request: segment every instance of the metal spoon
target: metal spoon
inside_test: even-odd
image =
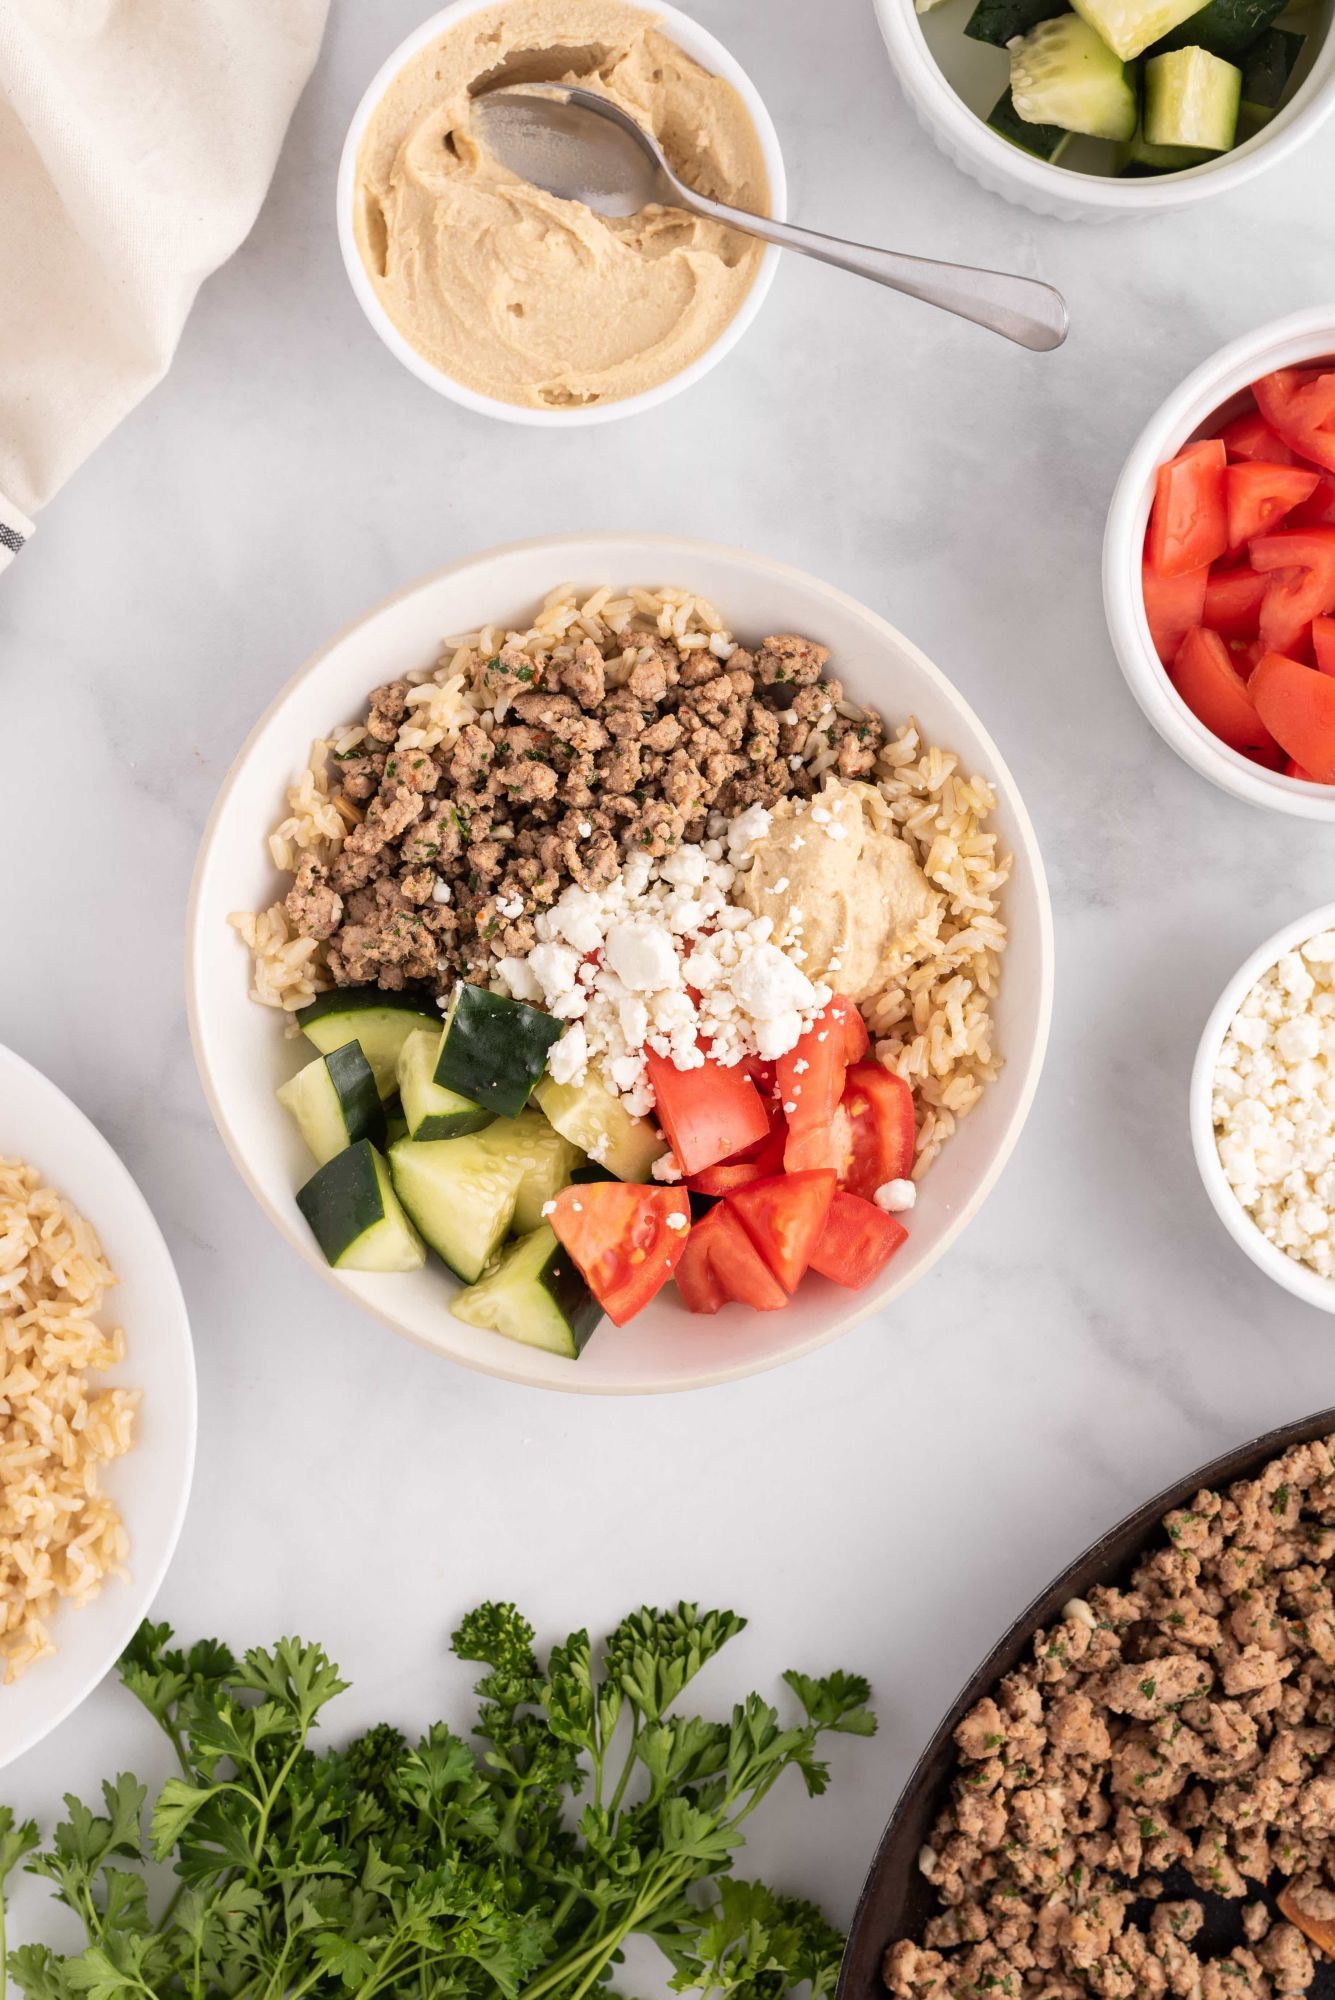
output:
[[[506,169],[559,198],[579,201],[606,217],[628,217],[653,204],[675,207],[864,276],[985,327],[1027,348],[1047,352],[1065,340],[1069,319],[1063,298],[1052,286],[1019,276],[942,262],[854,244],[727,206],[693,190],[674,175],[654,139],[616,105],[594,91],[564,84],[538,83],[500,87],[475,97],[472,109],[486,147]]]

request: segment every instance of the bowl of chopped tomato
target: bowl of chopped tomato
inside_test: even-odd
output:
[[[1277,321],[1235,342],[1198,369],[1152,418],[1136,444],[1114,494],[1104,546],[1104,597],[1111,636],[1129,687],[1158,733],[1199,773],[1248,803],[1306,818],[1335,822],[1335,305]]]

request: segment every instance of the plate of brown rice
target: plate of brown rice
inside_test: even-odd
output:
[[[0,1322],[4,1376],[0,1388],[0,1766],[34,1745],[85,1699],[114,1663],[154,1599],[180,1534],[193,1470],[196,1422],[195,1372],[186,1308],[167,1246],[142,1195],[112,1148],[82,1112],[45,1077],[12,1052],[0,1047]]]
[[[1027,1115],[1045,1051],[1052,990],[1051,912],[1034,830],[997,747],[947,677],[878,614],[811,576],[745,552],[674,538],[614,534],[562,537],[515,545],[458,563],[410,587],[345,630],[296,675],[243,745],[205,831],[188,915],[187,988],[196,1057],[214,1117],[234,1159],[271,1220],[342,1292],[417,1341],[473,1367],[528,1383],[594,1393],[669,1390],[736,1378],[807,1353],[897,1298],[947,1250],[994,1184]],[[286,923],[285,898],[304,857],[335,850],[343,832],[334,803],[339,759],[353,753],[372,689],[405,681],[413,746],[435,746],[479,719],[468,662],[500,644],[545,650],[591,640],[614,676],[624,642],[642,627],[681,651],[705,646],[721,658],[771,632],[803,633],[829,651],[829,676],[839,679],[841,714],[877,710],[886,734],[873,776],[889,815],[944,901],[946,915],[931,949],[864,1009],[879,1058],[911,1082],[918,1113],[918,1177],[925,1180],[910,1240],[878,1280],[854,1297],[818,1280],[780,1315],[725,1315],[706,1333],[669,1299],[656,1300],[628,1333],[599,1328],[576,1366],[450,1316],[450,1278],[440,1266],[392,1276],[333,1270],[321,1258],[291,1198],[303,1179],[303,1149],[274,1093],[298,1065],[294,1012],[330,982],[316,945]]]

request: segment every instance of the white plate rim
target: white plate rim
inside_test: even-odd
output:
[[[964,710],[990,763],[989,776],[1005,791],[1017,848],[1032,879],[1037,916],[1039,969],[1034,1036],[1027,1071],[991,1162],[920,1265],[888,1288],[834,1316],[834,1323],[780,1352],[736,1363],[711,1365],[690,1376],[625,1382],[580,1380],[577,1364],[558,1380],[461,1353],[441,1357],[496,1379],[564,1394],[617,1396],[674,1393],[727,1384],[804,1359],[892,1303],[935,1268],[985,1202],[1014,1150],[1033,1104],[1047,1051],[1053,1005],[1055,941],[1050,894],[1034,825],[1007,763],[970,704],[920,648],[864,602],[804,570],[734,544],[635,530],[526,537],[472,552],[416,578],[346,622],[306,659],[269,702],[229,766],[201,835],[186,911],[184,968],[187,1015],[199,1081],[221,1139],[248,1190],[279,1233],[336,1292],[427,1351],[442,1356],[442,1350],[387,1308],[349,1291],[298,1227],[295,1203],[290,1215],[279,1210],[252,1174],[233,1133],[206,1057],[196,947],[213,841],[248,758],[287,699],[345,639],[404,600],[480,564],[520,555],[549,558],[552,578],[572,573],[572,557],[582,547],[642,549],[649,540],[682,575],[697,556],[737,561],[779,581],[814,591],[873,625],[882,638],[911,656],[919,670],[948,700]]]
[[[145,1568],[136,1559],[133,1521],[128,1581],[108,1583],[103,1601],[123,1601],[123,1614],[111,1622],[117,1643],[85,1673],[77,1690],[11,1743],[0,1728],[0,1769],[31,1750],[74,1713],[106,1678],[156,1600],[178,1546],[189,1506],[197,1453],[198,1425],[198,1379],[187,1303],[169,1246],[142,1190],[108,1139],[75,1101],[31,1062],[0,1043],[0,1087],[7,1071],[18,1074],[38,1096],[45,1096],[59,1115],[77,1126],[98,1173],[116,1183],[158,1267],[150,1277],[165,1314],[169,1314],[179,1350],[186,1407],[184,1430],[177,1433],[167,1530],[157,1558]],[[76,1652],[79,1642],[79,1612],[61,1605],[57,1644],[60,1655]],[[38,1163],[47,1184],[64,1194],[58,1141],[53,1153]],[[22,1679],[22,1687],[38,1686],[45,1662],[39,1659]],[[75,1204],[100,1236],[98,1218],[81,1198]],[[127,1363],[133,1369],[134,1329],[127,1326]],[[117,1275],[126,1276],[124,1256],[116,1256]],[[0,1128],[0,1154],[6,1151],[5,1133]],[[3,1718],[5,1690],[0,1687],[0,1714]],[[146,1448],[137,1441],[135,1454]]]

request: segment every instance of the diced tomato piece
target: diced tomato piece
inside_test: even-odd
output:
[[[738,1217],[727,1202],[721,1202],[692,1227],[675,1271],[676,1283],[689,1312],[712,1315],[728,1302],[744,1303],[758,1310],[776,1310],[788,1304],[788,1296],[756,1249]]]
[[[719,1161],[735,1157],[769,1135],[769,1123],[763,1099],[740,1065],[727,1067],[708,1057],[697,1068],[682,1070],[652,1050],[647,1052],[647,1073],[656,1098],[655,1112],[679,1166],[687,1177]]]
[[[811,1269],[841,1285],[856,1291],[871,1281],[908,1237],[908,1230],[897,1218],[882,1211],[872,1202],[846,1192],[835,1193],[823,1230],[809,1261]]]
[[[1224,427],[1220,435],[1230,458],[1284,464],[1293,462],[1293,454],[1276,433],[1254,407]]]
[[[839,1165],[833,1134],[834,1117],[842,1096],[847,1063],[845,1036],[851,1026],[847,1016],[857,1010],[836,995],[789,1052],[779,1059],[776,1068],[776,1090],[789,1128],[783,1163],[788,1173]]]
[[[1283,768],[1283,774],[1288,777],[1310,783],[1320,782],[1294,760],[1290,758],[1285,761]]]
[[[787,1132],[786,1123],[776,1099],[770,1099],[764,1104],[770,1127],[765,1139],[749,1147],[737,1158],[714,1164],[689,1177],[687,1184],[693,1192],[711,1196],[719,1196],[782,1171]]]
[[[1214,569],[1208,576],[1205,588],[1203,614],[1199,622],[1226,639],[1251,639],[1257,635],[1260,607],[1268,585],[1267,579],[1247,566],[1233,569]]]
[[[1242,679],[1222,638],[1202,628],[1196,628],[1183,642],[1169,675],[1184,703],[1210,731],[1234,749],[1245,753],[1252,750],[1273,751],[1274,743],[1258,716],[1247,685]]]
[[[1226,495],[1229,546],[1237,550],[1256,536],[1268,533],[1297,505],[1312,496],[1321,476],[1314,471],[1293,465],[1253,462],[1229,466],[1226,473]]]
[[[841,1109],[848,1122],[848,1157],[840,1176],[841,1184],[851,1193],[869,1200],[885,1182],[910,1177],[915,1154],[915,1119],[911,1089],[904,1080],[874,1061],[850,1067]]]
[[[1328,616],[1319,616],[1313,620],[1312,635],[1315,663],[1318,670],[1325,674],[1335,676],[1335,618]]]
[[[840,995],[835,995],[830,1005],[830,1014],[841,1025],[843,1053],[846,1064],[853,1064],[862,1060],[870,1046],[869,1032],[859,1008],[851,1001]]]
[[[788,1294],[795,1291],[810,1262],[811,1254],[821,1234],[836,1188],[836,1177],[832,1168],[778,1175],[739,1189],[729,1196],[729,1203],[769,1268]]]
[[[1318,783],[1335,783],[1335,679],[1277,653],[1268,653],[1256,667],[1249,689],[1260,717],[1278,745]]]
[[[1304,528],[1323,526],[1335,527],[1335,474],[1322,474],[1312,495],[1298,506],[1288,518],[1287,526]]]
[[[1179,576],[1208,564],[1224,554],[1229,544],[1225,485],[1226,451],[1220,438],[1195,442],[1158,470],[1145,551],[1148,560],[1160,576]]]
[[[1142,586],[1146,616],[1153,642],[1162,662],[1170,666],[1186,633],[1202,622],[1209,571],[1206,566],[1177,577],[1162,577],[1147,561],[1142,566]]]
[[[1335,431],[1327,427],[1335,416],[1335,372],[1287,368],[1274,371],[1251,385],[1258,407],[1268,423],[1299,456],[1326,470],[1335,471]]]
[[[1291,655],[1299,641],[1306,643],[1307,631],[1315,617],[1335,610],[1335,527],[1291,531],[1256,538],[1250,546],[1250,558],[1253,568],[1272,577],[1262,606],[1259,624],[1260,636],[1268,650]]]
[[[683,1189],[607,1181],[572,1185],[559,1193],[547,1220],[577,1266],[593,1294],[616,1325],[624,1325],[644,1308],[672,1275],[684,1251],[690,1223],[689,1199]]]

